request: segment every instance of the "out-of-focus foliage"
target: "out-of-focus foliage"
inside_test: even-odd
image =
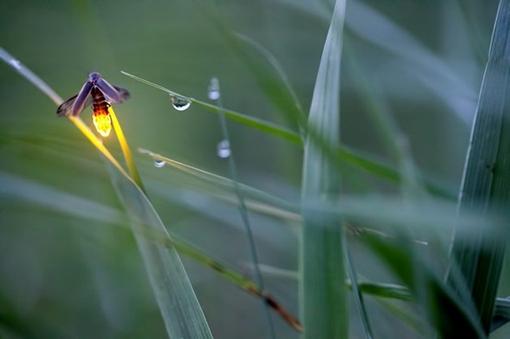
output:
[[[65,119],[57,119],[54,104],[3,63],[0,72],[0,337],[62,337],[163,338],[167,335],[134,241],[104,164],[95,151]],[[210,18],[209,8],[198,1],[26,1],[4,0],[0,4],[0,39],[2,47],[15,55],[65,97],[76,94],[89,71],[100,71],[109,81],[129,89],[133,98],[115,109],[133,148],[142,147],[228,178],[227,162],[216,155],[216,147],[222,136],[217,116],[194,104],[184,112],[173,111],[167,95],[121,75],[122,69],[206,102],[209,81],[214,75],[221,80],[223,105],[230,109],[295,129],[247,65]],[[357,64],[409,141],[409,148],[420,174],[455,193],[459,186],[475,107],[498,1],[405,1],[347,0],[346,43],[355,53]],[[169,230],[240,273],[254,274],[247,238],[236,207],[214,183],[205,183],[168,166],[156,168],[147,156],[135,154],[151,200]],[[217,1],[217,12],[227,28],[257,42],[276,57],[304,110],[308,110],[332,10],[329,1]],[[228,122],[240,181],[298,205],[301,181],[302,147],[243,125]],[[215,338],[263,338],[267,333],[267,323],[258,301],[208,269],[184,256],[185,265]],[[341,67],[341,137],[342,143],[375,156],[397,167],[382,141],[381,129],[368,112],[367,93],[357,86],[356,73],[347,63]],[[262,213],[249,212],[262,265],[296,271],[299,222]],[[414,304],[364,297],[375,337],[419,337],[415,329],[427,328]],[[363,239],[363,225],[353,225],[348,237],[357,273],[365,279],[387,283],[400,282],[367,247]],[[380,194],[391,196],[390,207],[398,187],[349,165],[342,174],[342,193],[358,196]],[[440,275],[447,265],[445,253],[453,224],[435,225],[429,244],[408,244]],[[297,282],[268,271],[265,275],[266,288],[293,313],[298,314]],[[277,338],[295,338],[299,335],[279,318],[274,316]],[[351,337],[362,335],[358,312],[351,306]],[[510,267],[504,266],[499,295],[510,294]],[[444,212],[427,205],[427,221]],[[400,211],[408,221],[420,213],[411,208]],[[493,334],[495,338],[504,338],[510,329],[503,327]],[[402,320],[402,313],[411,314],[413,319]],[[104,143],[120,153],[109,139]],[[87,111],[82,117],[90,123]]]

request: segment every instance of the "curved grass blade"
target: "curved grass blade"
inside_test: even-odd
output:
[[[227,189],[234,189],[234,184],[233,180],[198,168],[172,159],[170,158],[143,148],[139,148],[140,153],[150,156],[152,159],[162,161],[166,164],[178,170],[193,176],[199,179]],[[243,194],[267,204],[283,209],[288,212],[292,213],[296,213],[300,210],[296,205],[276,196],[250,186],[240,183],[238,183],[239,188]]]
[[[395,55],[412,73],[421,83],[432,91],[448,105],[454,114],[467,126],[471,124],[473,116],[470,112],[474,109],[476,101],[476,88],[457,73],[443,60],[403,28],[379,11],[362,1],[352,1],[348,7],[348,14],[346,18],[346,28],[359,37]],[[329,20],[330,8],[324,3],[299,0],[280,0],[281,2],[299,9],[325,20]]]
[[[510,203],[510,164],[510,102],[509,98],[510,74],[510,42],[508,38],[510,27],[510,0],[501,0],[496,17],[486,68],[481,87],[479,101],[471,136],[467,155],[459,200],[459,210],[461,214],[465,211],[479,211],[482,216],[494,210],[507,209]],[[489,230],[479,227],[471,238],[456,236],[453,243],[451,260],[460,270],[469,290],[471,298],[479,314],[485,332],[489,334],[506,245],[506,239],[487,235]],[[458,292],[459,288],[449,272],[448,281]],[[503,218],[508,224],[508,214]],[[459,225],[455,228],[459,230],[463,227]]]
[[[17,59],[13,56],[9,54],[6,50],[0,47],[0,58],[9,65],[21,75],[24,77],[35,86],[42,92],[48,96],[56,105],[60,105],[63,101],[63,99],[48,85],[41,79],[25,66]]]
[[[123,213],[111,207],[105,206],[84,198],[14,175],[0,171],[0,196],[16,197],[25,201],[39,205],[56,212],[91,221],[97,221],[124,229],[131,230]],[[240,273],[229,268],[219,261],[204,253],[192,245],[176,237],[169,239],[165,234],[142,225],[144,227],[135,231],[141,236],[164,247],[175,248],[178,252],[194,260],[198,263],[215,271],[222,277],[246,292],[262,299],[293,328],[297,331],[302,331],[302,325],[286,308],[267,292],[259,289],[255,283]]]
[[[282,66],[273,54],[259,43],[248,37],[237,32],[234,36],[254,49],[262,56],[263,56],[268,63],[274,70],[277,76],[273,76],[271,72],[267,71],[262,67],[256,67],[252,73],[255,76],[260,76],[264,75],[269,79],[265,81],[260,80],[259,82],[263,84],[267,81],[269,85],[273,83],[280,83],[280,85],[263,86],[263,88],[268,96],[272,98],[274,102],[278,102],[277,93],[280,92],[287,93],[284,95],[290,99],[286,100],[287,105],[285,106],[279,105],[287,111],[294,112],[304,117],[304,112],[298,97],[293,88]],[[275,93],[271,90],[274,86],[278,86],[282,88],[282,90]],[[251,53],[243,53],[243,55],[247,56],[251,55]],[[258,72],[258,70],[263,70],[263,72]],[[243,58],[241,59],[245,60],[247,59]]]
[[[121,73],[133,79],[158,89],[169,94],[171,96],[183,98],[193,103],[201,106],[214,113],[223,114],[228,118],[232,120],[245,125],[279,137],[294,143],[301,143],[301,138],[298,134],[290,130],[269,122],[259,119],[231,110],[222,108],[212,104],[190,97],[178,93],[170,90],[162,86],[121,70]]]
[[[374,236],[370,236],[365,239],[370,247],[386,264],[391,270],[409,289],[413,297],[424,310],[430,322],[438,332],[441,338],[485,338],[480,321],[448,286],[422,261],[412,248],[407,245],[408,242],[382,240]]]
[[[138,186],[111,166],[108,166],[114,186],[129,215],[137,243],[140,250],[159,306],[170,338],[213,338],[183,265],[175,247],[166,247],[150,241],[140,234],[146,229],[153,230],[161,234],[172,243],[172,239],[152,205],[144,193]]]
[[[388,110],[386,103],[380,93],[368,80],[357,61],[357,57],[352,48],[346,48],[346,59],[349,63],[350,68],[354,75],[354,80],[364,96],[368,110],[371,114],[371,117],[379,130],[384,144],[388,151],[396,161],[400,170],[401,190],[404,195],[419,196],[425,196],[422,183],[421,176],[419,175],[413,160],[407,138],[400,130],[397,123]]]
[[[169,336],[173,338],[213,338],[202,310],[199,304],[187,275],[175,248],[166,248],[148,241],[143,237],[138,235],[137,230],[141,229],[142,225],[147,225],[161,232],[170,239],[169,235],[153,207],[143,191],[123,169],[102,143],[78,117],[68,118],[105,157],[108,161],[112,181],[132,220],[132,225],[138,245],[147,268],[152,286]],[[16,68],[22,75],[47,94],[59,105],[58,96],[53,97],[49,95],[54,91],[44,91],[50,87],[26,68]],[[122,133],[117,133],[118,137],[125,155],[127,154],[124,147],[128,147]],[[130,158],[126,156],[130,170],[134,164]],[[20,63],[14,63],[4,59],[8,63],[15,68]],[[135,175],[134,180],[142,181]]]
[[[289,124],[295,124],[297,121],[299,128],[306,124],[306,117],[301,105],[282,67],[277,60],[269,51],[253,40],[241,34],[233,34],[222,24],[217,21],[217,26],[233,50],[240,56],[240,60],[245,63],[259,86],[274,105],[279,110],[284,114],[284,117]],[[265,64],[255,57],[256,54],[260,55],[266,60]],[[253,53],[247,50],[245,46],[255,50],[258,53]],[[267,64],[271,66],[270,69]]]
[[[401,180],[401,175],[398,170],[370,156],[354,150],[344,145],[327,145],[322,138],[319,133],[314,132],[309,126],[303,125],[303,129],[309,133],[325,150],[335,166],[339,169],[343,170],[345,164],[362,169],[368,173],[375,176],[392,182],[397,183]],[[224,113],[226,118],[231,120],[273,135],[300,145],[302,140],[299,134],[282,127],[241,113],[219,107],[215,105],[177,93],[160,85],[154,83],[126,72],[122,71],[121,73],[131,78],[174,96],[185,98],[190,101],[205,108],[210,111],[219,114]],[[433,181],[426,178],[424,179],[427,189],[432,193],[446,198],[455,199],[455,194]]]
[[[319,338],[346,338],[348,331],[348,309],[345,288],[339,288],[338,283],[345,281],[342,230],[339,224],[335,227],[323,227],[324,218],[304,208],[303,213],[304,220],[301,235],[300,272],[300,292],[301,312],[304,325],[304,339]],[[339,110],[340,76],[340,69],[346,0],[337,0],[322,53],[310,109],[308,125],[320,134],[327,145],[336,145],[339,141],[340,114]],[[302,202],[318,198],[321,201],[332,201],[338,195],[338,174],[333,168],[330,160],[321,144],[317,144],[316,139],[311,137],[309,133],[305,142],[302,183]]]

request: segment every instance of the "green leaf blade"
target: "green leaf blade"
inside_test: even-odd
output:
[[[459,204],[459,211],[479,211],[482,216],[492,211],[508,207],[510,203],[510,161],[510,106],[509,93],[510,83],[509,40],[510,20],[510,0],[501,0],[496,18],[489,55],[480,93],[478,107],[472,131],[469,150],[466,160]],[[506,244],[498,237],[489,237],[484,227],[479,227],[470,238],[456,237],[453,244],[452,259],[462,273],[486,333],[490,330]],[[452,286],[459,289],[449,275],[449,281]],[[457,231],[461,230],[459,224]]]
[[[172,239],[154,208],[141,189],[114,168],[109,166],[112,182],[130,217],[132,229],[148,273],[150,281],[168,333],[170,338],[213,338],[202,310],[194,292],[187,274],[175,247],[166,246],[152,241],[143,235],[149,231],[166,235],[168,239]]]
[[[348,319],[346,297],[346,288],[337,286],[339,281],[345,281],[342,245],[342,232],[340,227],[322,227],[321,216],[304,209],[304,222],[302,230],[300,266],[301,272],[301,310],[304,323],[304,338],[347,338],[348,328]],[[322,55],[312,100],[309,117],[309,124],[330,144],[337,144],[339,140],[339,107],[340,73],[343,27],[345,12],[345,1],[337,0]],[[336,174],[323,147],[317,144],[314,138],[308,136],[305,145],[303,168],[302,190],[303,202],[314,198],[329,199],[337,189]]]

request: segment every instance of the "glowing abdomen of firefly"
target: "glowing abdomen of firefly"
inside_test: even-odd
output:
[[[111,129],[112,124],[110,115],[108,110],[109,104],[105,99],[103,94],[98,90],[95,87],[92,91],[93,101],[93,123],[98,133],[103,137],[109,136]]]

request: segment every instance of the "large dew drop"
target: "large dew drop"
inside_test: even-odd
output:
[[[213,77],[212,79],[211,77],[210,83],[208,89],[208,98],[211,100],[215,101],[219,99],[221,95],[220,92],[219,84],[219,80],[215,77]]]
[[[228,158],[231,156],[231,152],[230,145],[228,140],[221,140],[217,145],[217,153],[218,157],[223,158]]]
[[[191,105],[191,101],[188,99],[184,97],[174,96],[170,96],[171,101],[173,108],[177,110],[178,111],[184,111],[188,109]]]
[[[157,168],[163,168],[165,165],[166,164],[165,161],[157,159],[155,160],[154,161],[154,166]]]

